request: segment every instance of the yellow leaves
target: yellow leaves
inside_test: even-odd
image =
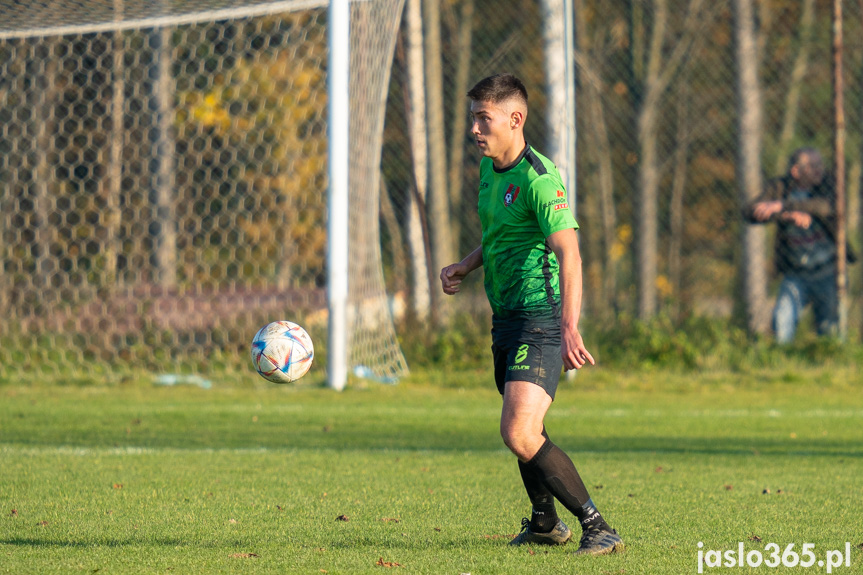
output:
[[[631,226],[625,224],[618,226],[615,241],[611,247],[611,258],[614,263],[619,262],[627,252],[632,241],[632,236],[633,234]]]
[[[204,126],[210,128],[216,128],[222,130],[227,130],[231,123],[231,119],[230,115],[223,105],[223,100],[220,94],[212,90],[202,98],[197,105],[191,108],[191,114],[192,118]]]

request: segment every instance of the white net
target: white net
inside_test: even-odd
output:
[[[120,368],[183,371],[248,370],[247,349],[251,337],[263,323],[285,318],[306,326],[321,352],[313,373],[322,380],[326,353],[327,3],[322,1],[240,2],[226,0],[143,2],[5,2],[0,19],[0,238],[0,309],[6,319],[0,326],[0,378],[35,376],[73,377],[83,372],[121,373]],[[390,62],[403,0],[366,0],[351,5],[352,96],[351,143],[351,361],[382,377],[400,376],[407,368],[396,341],[382,279],[377,233],[380,144]]]

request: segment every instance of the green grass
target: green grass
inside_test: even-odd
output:
[[[863,573],[863,497],[863,395],[855,368],[849,367],[742,374],[619,373],[596,368],[564,383],[546,421],[551,437],[571,455],[601,511],[623,536],[628,550],[614,557],[573,557],[574,544],[555,549],[506,547],[528,509],[513,456],[504,449],[498,435],[499,399],[486,372],[457,373],[466,386],[428,384],[448,378],[440,373],[417,374],[399,386],[355,386],[340,394],[327,390],[215,381],[213,389],[155,387],[142,380],[119,385],[0,386],[0,573],[403,573],[460,574],[538,573],[641,574],[696,573],[699,541],[708,549],[763,549],[766,544],[813,543],[819,560],[830,550],[852,544],[852,566],[837,568],[834,573]],[[825,572],[825,568],[762,568],[706,568],[704,573]]]

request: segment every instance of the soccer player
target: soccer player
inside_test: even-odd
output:
[[[519,79],[506,73],[482,79],[469,92],[473,136],[483,157],[481,161],[478,206],[482,229],[482,244],[460,261],[442,269],[440,276],[444,293],[454,295],[465,277],[482,265],[486,292],[493,312],[492,347],[496,386],[503,397],[500,430],[505,444],[517,457],[522,480],[532,506],[531,517],[522,519],[522,530],[510,545],[535,544],[564,545],[573,534],[556,513],[555,498],[579,519],[583,532],[577,554],[604,554],[624,549],[622,540],[600,515],[570,457],[549,439],[543,419],[554,398],[562,367],[569,370],[595,363],[578,330],[582,291],[581,261],[576,230],[578,226],[570,210],[562,180],[554,164],[526,143],[523,130],[528,114],[527,90]]]

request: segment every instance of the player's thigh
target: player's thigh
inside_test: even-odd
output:
[[[543,428],[543,420],[552,402],[552,398],[545,389],[530,381],[506,381],[501,416],[501,431],[505,434],[517,433],[535,435],[541,435]]]

